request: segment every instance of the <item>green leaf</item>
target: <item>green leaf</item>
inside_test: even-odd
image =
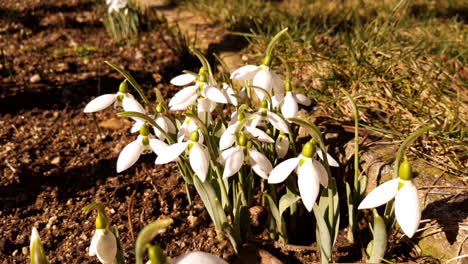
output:
[[[279,203],[279,213],[281,217],[284,212],[286,210],[300,199],[300,196],[298,196],[292,193],[287,193],[281,197]]]
[[[156,235],[165,231],[167,227],[173,223],[173,219],[168,218],[164,219],[158,220],[148,225],[141,230],[137,238],[136,243],[135,253],[136,257],[136,264],[143,264],[146,246]]]
[[[142,113],[129,111],[130,112],[119,112],[117,115],[121,117],[126,117],[135,118],[145,122],[147,122],[151,125],[155,127],[167,138],[169,143],[171,144],[175,143],[175,141],[172,135],[171,135],[159,126],[154,119],[153,119],[147,115]]]
[[[373,227],[374,231],[374,239],[371,241],[372,243],[369,260],[370,263],[380,263],[384,257],[386,251],[388,238],[387,237],[386,225],[383,218],[378,214],[377,210],[373,209],[374,219]]]

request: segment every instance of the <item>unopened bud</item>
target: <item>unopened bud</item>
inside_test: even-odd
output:
[[[125,80],[120,84],[119,88],[119,92],[123,93],[127,93],[128,91],[128,87],[127,80]]]
[[[403,180],[407,180],[407,181],[412,179],[412,168],[411,164],[408,160],[406,156],[405,156],[403,161],[400,165],[399,170],[399,178]]]

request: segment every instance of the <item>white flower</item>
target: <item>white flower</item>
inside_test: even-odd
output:
[[[179,75],[170,80],[170,83],[176,86],[184,86],[196,81],[196,80],[198,76],[191,74],[186,73]]]
[[[102,264],[112,264],[116,256],[117,252],[117,242],[115,237],[113,233],[107,229],[96,229],[90,244],[89,251],[89,256],[97,256],[99,260]]]
[[[161,150],[168,146],[166,143],[160,140],[149,134],[149,128],[144,124],[140,130],[140,134],[135,141],[131,142],[122,149],[117,160],[117,172],[119,173],[127,169],[137,162],[142,153],[148,153],[152,151],[159,155]]]
[[[222,87],[223,87],[222,91],[224,94],[228,102],[229,103],[235,106],[236,106],[239,104],[238,99],[239,101],[238,97],[241,98],[242,98],[245,96],[245,92],[242,90],[238,95],[236,92],[231,86],[226,83],[223,83]]]
[[[106,0],[106,3],[109,5],[108,12],[111,13],[115,11],[115,12],[119,12],[119,11],[127,6],[128,2],[128,0]]]
[[[275,144],[275,150],[278,155],[280,158],[284,158],[288,152],[290,143],[289,138],[282,133],[280,133],[280,134],[277,138]]]
[[[186,117],[179,129],[177,136],[178,142],[188,141],[190,138],[191,133],[199,129],[195,121],[190,118],[191,117]],[[200,133],[200,138],[203,139],[203,135],[201,134]],[[200,141],[203,142],[203,141],[204,140]]]
[[[205,252],[197,251],[191,251],[193,252],[186,253],[182,255],[181,255],[174,259],[170,259],[169,262],[171,264],[199,264],[197,263],[204,264],[228,264],[227,262],[220,258],[211,254]],[[145,264],[151,264],[151,261],[149,261]]]
[[[258,98],[262,101],[265,99],[265,93],[259,90],[254,87],[259,87],[263,89],[275,97],[277,102],[281,101],[284,94],[284,86],[283,82],[280,77],[267,66],[263,65],[258,66],[254,65],[247,65],[241,67],[233,72],[229,78],[242,81],[251,81]]]
[[[274,184],[283,182],[291,173],[295,169],[298,176],[298,185],[301,197],[304,205],[308,211],[311,211],[314,204],[319,193],[321,183],[326,188],[328,185],[328,173],[321,163],[313,159],[312,160],[314,146],[310,141],[304,145],[302,153],[297,157],[286,160],[277,165],[271,172],[267,183]]]
[[[245,118],[245,117],[243,113],[242,113],[238,115],[238,121],[232,125],[228,126],[221,136],[220,139],[219,146],[221,150],[227,149],[227,148],[231,147],[234,143],[236,138],[235,133],[237,126],[241,123],[239,122]],[[245,126],[240,130],[242,131],[246,130],[245,131],[252,136],[258,139],[259,141],[267,143],[274,143],[274,140],[267,134],[263,131],[254,127],[250,126]]]
[[[326,155],[329,166],[335,167],[339,167],[339,163],[328,153],[325,153]],[[316,151],[319,157],[322,161],[324,160],[323,153],[324,152],[320,149],[317,149]]]
[[[268,122],[274,126],[275,128],[284,133],[289,133],[289,128],[286,122],[279,116],[275,113],[269,110],[268,109],[267,104],[269,104],[265,101],[263,101],[261,105],[261,108],[254,114],[256,114],[256,118],[255,118],[251,121],[250,122],[250,126],[255,127],[261,126],[265,126],[265,123]]]
[[[395,197],[395,213],[396,219],[405,234],[411,238],[417,230],[421,218],[421,214],[417,189],[412,180],[411,173],[402,176],[402,172],[401,168],[406,165],[404,161],[400,168],[400,177],[396,179],[393,179],[382,184],[369,193],[359,205],[358,209],[363,209],[374,208],[386,203]]]
[[[228,149],[223,151],[219,159],[219,162],[224,165],[223,178],[227,178],[233,175],[239,171],[244,163],[247,162],[252,168],[257,175],[265,179],[268,179],[268,175],[272,170],[272,164],[265,155],[261,153],[251,146],[251,144],[246,144],[246,140],[244,135],[241,135],[239,141],[239,145]]]
[[[85,113],[88,113],[100,111],[108,107],[113,104],[115,108],[123,108],[125,112],[131,111],[135,112],[144,113],[145,111],[143,106],[137,101],[135,99],[128,91],[128,86],[126,80],[120,84],[119,91],[115,94],[106,94],[99,96],[91,101],[87,104],[84,110]]]
[[[204,182],[206,178],[208,172],[210,159],[210,155],[207,149],[208,148],[199,142],[200,138],[199,133],[196,129],[190,136],[190,140],[186,142],[181,142],[173,144],[163,148],[164,155],[159,155],[154,163],[159,164],[165,164],[174,161],[187,149],[189,150],[189,162],[192,169],[202,182]]]
[[[195,104],[198,98],[206,98],[214,102],[226,104],[228,102],[223,92],[217,87],[206,82],[206,73],[200,73],[198,80],[195,84],[184,88],[175,94],[169,103],[169,108],[174,111],[181,110],[185,110],[191,105]],[[189,74],[184,74],[178,76],[171,80],[171,84],[183,86],[182,85],[188,84],[194,81],[193,76]]]
[[[37,230],[35,227],[33,227],[30,240],[30,254],[31,264],[46,264],[48,263],[47,258],[44,251],[42,243]]]
[[[165,131],[171,134],[175,134],[176,132],[176,128],[172,121],[168,118],[162,114],[157,114],[156,117],[155,122]],[[140,130],[142,126],[147,122],[143,120],[137,120],[131,129],[131,133],[134,133]],[[156,137],[163,141],[167,138],[164,135],[160,130],[155,127],[153,127],[153,132],[155,133]]]
[[[281,103],[281,112],[285,118],[293,118],[297,116],[298,110],[298,104],[302,104],[303,105],[308,106],[311,104],[311,100],[306,96],[304,94],[296,93],[293,94],[291,91],[286,91],[286,95]]]

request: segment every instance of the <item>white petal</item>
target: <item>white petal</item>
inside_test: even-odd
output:
[[[284,98],[282,107],[281,108],[281,112],[285,118],[291,118],[296,117],[298,110],[298,105],[295,99],[292,95],[291,92],[287,92]]]
[[[382,184],[376,188],[366,196],[364,200],[359,205],[358,209],[363,209],[374,208],[379,206],[387,202],[396,196],[398,189],[398,179],[393,179]]]
[[[272,78],[272,84],[275,97],[276,95],[279,99],[280,98],[284,97],[285,89],[284,82],[279,76],[279,75],[274,72],[271,72]]]
[[[137,162],[143,150],[143,145],[140,137],[139,137],[134,141],[125,146],[120,153],[117,162],[117,172],[119,173],[127,169]]]
[[[228,102],[223,92],[219,89],[213,86],[207,86],[206,88],[205,86],[204,92],[207,98],[215,102],[220,103],[227,104]]]
[[[268,69],[265,69],[261,70],[254,76],[252,84],[255,86],[262,88],[271,94],[273,79],[272,75]]]
[[[395,200],[395,215],[398,222],[403,231],[407,236],[411,238],[414,234],[418,228],[421,217],[421,213],[419,205],[419,201],[416,187],[411,181],[407,181],[403,186],[396,195]]]
[[[185,88],[176,93],[170,101],[169,103],[169,107],[176,105],[181,104],[185,102],[195,94],[196,94],[198,87],[199,86],[193,85]]]
[[[116,94],[104,94],[94,99],[88,103],[84,109],[84,113],[88,113],[100,111],[108,107],[113,104],[116,100],[117,98]]]
[[[169,145],[162,141],[158,139],[154,138],[150,138],[149,140],[149,144],[152,150],[158,155],[164,154],[164,150],[168,148],[166,147],[169,147]]]
[[[167,132],[168,130],[168,126],[165,119],[160,116],[158,116],[155,121],[160,127],[163,130]],[[155,134],[159,139],[164,140],[165,140],[165,136],[164,135],[158,128],[154,127],[153,130]]]
[[[228,127],[221,136],[219,144],[219,148],[222,150],[226,149],[230,147],[234,144],[235,140],[236,139],[234,134],[236,129],[237,125],[233,125]]]
[[[166,116],[162,116],[162,119],[164,119],[166,123],[168,128],[167,132],[172,133],[170,134],[175,134],[176,132],[176,128],[172,121],[167,117]]]
[[[274,108],[278,107],[284,100],[284,95],[280,96],[278,95],[274,95],[272,98],[272,104]]]
[[[286,155],[289,149],[289,145],[290,143],[288,137],[281,135],[279,135],[275,143],[275,150],[278,155],[280,158],[284,158]]]
[[[289,133],[289,129],[288,126],[284,120],[276,114],[272,112],[268,111],[267,114],[267,118],[272,125],[277,129],[285,133]]]
[[[259,176],[264,179],[268,179],[268,172],[264,171],[258,164],[252,164],[251,167],[255,173]]]
[[[162,150],[164,153],[164,155],[158,155],[158,156],[155,162],[157,164],[165,164],[173,161],[177,159],[185,150],[188,146],[189,142],[183,142],[181,143],[176,143],[172,145],[170,145]]]
[[[268,183],[273,184],[279,183],[284,181],[299,164],[301,158],[299,157],[295,158],[292,158],[284,161],[277,165],[271,172],[268,179]]]
[[[296,93],[293,95],[298,103],[303,105],[308,106],[312,103],[311,99],[306,96],[306,95],[300,93]]]
[[[236,95],[236,91],[228,85],[224,83],[223,92],[228,101],[228,103],[233,104],[231,105],[237,106],[238,104],[238,98],[234,95]]]
[[[259,129],[253,127],[247,126],[245,126],[245,129],[253,136],[257,138],[258,138],[259,141],[269,143],[274,143],[274,140],[267,134],[263,131]]]
[[[186,110],[188,107],[189,106],[194,104],[195,103],[198,96],[199,95],[195,93],[192,97],[189,98],[185,101],[179,104],[175,104],[171,106],[170,105],[170,110],[175,111],[182,110]]]
[[[123,99],[122,102],[122,106],[125,111],[130,112],[130,111],[132,112],[145,113],[144,107],[130,94],[125,94]]]
[[[182,74],[177,76],[170,80],[170,83],[176,86],[184,86],[196,80],[197,78],[197,77],[191,74],[185,73],[187,74]]]
[[[131,133],[135,133],[139,131],[142,126],[145,122],[140,120],[137,120],[133,126],[131,128]]]
[[[173,260],[171,260],[171,264],[228,264],[227,262],[220,258],[205,252],[198,251],[194,251],[182,255]]]
[[[232,147],[232,148],[227,149],[223,151],[222,152],[220,156],[219,156],[217,160],[218,160],[218,162],[224,165],[227,159],[236,149],[236,147]]]
[[[208,152],[201,144],[197,143],[193,143],[193,145],[190,151],[189,158],[190,164],[192,169],[196,174],[202,182],[204,182],[206,178],[206,176],[208,172],[210,157]]]
[[[243,164],[244,158],[244,154],[241,148],[236,148],[236,151],[235,151],[228,157],[226,161],[225,166],[223,173],[223,178],[227,178],[233,175],[239,171]]]
[[[89,247],[89,256],[94,256],[96,255],[96,251],[98,239],[98,233],[97,235],[98,230],[96,230],[96,231],[92,238],[91,243]]]
[[[116,256],[117,252],[117,244],[116,239],[113,233],[107,230],[106,234],[100,235],[98,236],[98,240],[96,244],[96,254],[101,263],[106,264],[111,264],[114,260]],[[96,232],[98,231],[100,230],[96,230]]]
[[[216,103],[210,99],[204,98],[200,98],[198,99],[197,110],[199,112],[205,112],[209,113],[213,112],[216,106]]]
[[[30,242],[30,247],[32,247],[32,244],[37,241],[40,241],[40,237],[38,232],[36,228],[34,226],[31,233]]]
[[[328,185],[328,181],[329,179],[327,171],[323,165],[319,161],[313,160],[312,164],[316,173],[319,178],[319,182],[325,187],[329,186]]]
[[[255,65],[245,65],[247,66],[243,66],[233,72],[230,77],[231,79],[242,80],[242,81],[249,80],[253,79],[260,67]]]
[[[263,154],[256,150],[252,148],[248,150],[249,156],[253,161],[254,164],[259,166],[261,170],[262,170],[267,173],[269,173],[271,172],[273,168],[271,163],[267,157]]]
[[[304,163],[298,167],[298,185],[300,193],[301,198],[306,209],[310,212],[317,198],[320,189],[319,176],[314,168],[310,159],[306,159]]]
[[[339,167],[339,163],[328,153],[326,153],[327,159],[329,166],[335,167]],[[317,153],[320,159],[323,160],[324,160],[323,157],[323,151],[321,149],[317,149]]]

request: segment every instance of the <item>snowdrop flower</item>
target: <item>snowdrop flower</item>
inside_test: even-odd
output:
[[[31,264],[47,264],[48,262],[39,234],[36,228],[34,227],[33,227],[30,240],[30,256]]]
[[[275,145],[275,150],[277,154],[280,158],[284,158],[286,155],[289,149],[290,142],[288,137],[282,132],[280,132],[280,133],[276,140]]]
[[[235,106],[238,106],[239,102],[237,97],[242,98],[245,96],[245,92],[242,92],[245,90],[243,90],[237,95],[236,91],[228,84],[227,83],[223,83],[222,86],[222,91],[224,94],[228,102],[229,103]]]
[[[325,154],[327,158],[328,165],[332,167],[339,167],[339,164],[329,153],[325,152]],[[317,149],[316,151],[319,157],[322,161],[324,161],[323,152],[321,149]]]
[[[192,132],[199,130],[198,126],[197,126],[196,122],[189,117],[186,117],[183,122],[179,129],[177,136],[178,142],[188,141]],[[202,138],[203,138],[202,134],[201,137]],[[191,111],[186,111],[189,112]]]
[[[245,135],[240,135],[238,141],[238,146],[230,148],[222,152],[219,161],[224,165],[223,178],[227,178],[233,175],[239,171],[244,163],[247,162],[252,168],[255,173],[264,179],[268,179],[268,175],[272,170],[272,165],[266,156],[258,151],[252,147],[252,143],[246,139]]]
[[[236,132],[237,127],[240,123],[245,118],[245,114],[242,112],[237,115],[237,122],[230,126],[228,126],[221,136],[220,139],[219,146],[221,150],[225,150],[233,145],[236,139],[235,130]],[[241,129],[244,130],[253,137],[257,138],[259,141],[267,143],[274,143],[274,140],[267,134],[263,131],[254,127],[250,126],[245,126]]]
[[[170,110],[185,110],[191,105],[195,104],[198,98],[206,98],[216,103],[221,103],[225,104],[228,102],[222,91],[213,85],[208,83],[206,75],[203,68],[201,68],[197,82],[193,85],[184,88],[175,94],[169,103]],[[183,77],[179,76],[170,81],[173,83],[180,84],[187,83],[188,80],[190,80],[188,76],[184,75]]]
[[[417,189],[412,180],[412,170],[410,162],[405,158],[401,164],[399,170],[399,178],[391,180],[384,183],[379,186],[366,196],[364,200],[359,205],[358,209],[363,209],[374,208],[386,203],[395,197],[395,213],[396,219],[405,234],[411,238],[418,228],[421,217],[421,212],[420,210]]]
[[[123,148],[117,160],[117,172],[119,173],[127,169],[133,165],[139,158],[141,154],[149,153],[153,150],[156,154],[160,154],[160,150],[168,146],[167,144],[160,140],[155,138],[149,133],[149,127],[144,123],[140,130],[140,134],[136,140],[130,143]]]
[[[88,113],[100,111],[108,107],[114,103],[114,108],[120,109],[124,108],[124,111],[130,111],[143,113],[145,112],[143,106],[139,103],[135,99],[129,92],[128,94],[128,88],[127,81],[125,81],[120,84],[119,91],[115,94],[106,94],[99,96],[91,101],[87,104],[84,110],[85,113]]]
[[[313,159],[313,155],[315,151],[315,142],[307,142],[304,146],[301,154],[297,157],[286,160],[277,165],[271,172],[268,181],[269,184],[274,184],[282,182],[290,175],[293,170],[296,170],[298,178],[298,185],[301,197],[304,205],[309,212],[311,211],[314,204],[319,193],[320,188],[320,184],[327,188],[328,184],[328,174],[325,168],[320,162]]]
[[[106,0],[106,3],[109,5],[108,12],[111,13],[115,11],[115,12],[119,12],[119,11],[127,6],[128,2],[128,0]]]
[[[99,212],[96,221],[96,229],[91,241],[89,249],[89,256],[96,256],[102,264],[112,264],[116,257],[117,253],[117,241],[115,235],[108,229],[108,225],[106,221],[102,215]]]
[[[275,101],[280,101],[284,95],[284,88],[283,82],[279,76],[275,72],[271,71],[269,66],[266,66],[271,64],[271,59],[265,59],[264,63],[260,66],[252,65],[246,65],[241,67],[233,72],[230,77],[232,79],[242,81],[251,81],[255,92],[258,98],[262,101],[265,99],[265,93],[259,90],[254,87],[259,87],[263,89],[271,95],[278,99]]]
[[[174,161],[188,148],[189,162],[192,169],[202,182],[204,182],[208,173],[210,159],[210,155],[208,151],[206,146],[199,142],[200,139],[199,132],[196,130],[191,133],[189,141],[176,143],[168,146],[163,149],[165,155],[159,155],[155,163],[158,164],[165,164]]]
[[[275,128],[284,133],[289,133],[289,128],[286,122],[279,116],[275,113],[269,110],[268,109],[268,102],[264,100],[261,104],[261,108],[256,112],[256,118],[253,119],[249,124],[253,127],[261,126],[265,126],[267,122],[268,122],[274,126]]]
[[[302,104],[303,105],[308,106],[311,104],[311,100],[305,95],[300,93],[292,93],[292,90],[290,80],[288,80],[285,87],[286,93],[282,102],[281,103],[281,112],[285,118],[293,118],[297,116],[298,110],[298,104]]]
[[[178,257],[174,259],[170,259],[169,262],[171,264],[194,264],[198,263],[205,264],[227,264],[229,263],[220,258],[211,254],[205,252],[199,251],[192,251],[179,256]],[[151,263],[153,262],[149,261],[145,264],[153,264]]]
[[[152,117],[159,126],[166,132],[171,134],[175,134],[176,132],[176,128],[173,122],[167,117],[163,114],[164,109],[163,108],[161,103],[157,105],[156,110],[157,114],[155,119],[152,115]],[[131,131],[131,133],[134,133],[140,130],[142,126],[147,122],[143,120],[136,120],[136,123],[132,126]],[[160,130],[155,127],[153,127],[153,132],[155,133],[156,137],[163,141],[167,138],[164,135]]]

